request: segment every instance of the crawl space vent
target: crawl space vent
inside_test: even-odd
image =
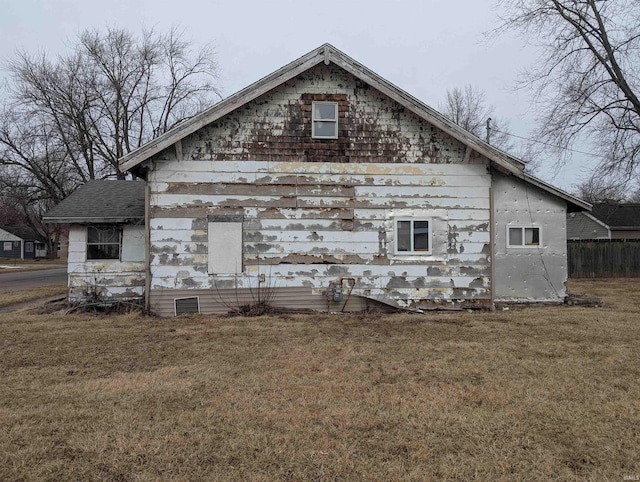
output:
[[[187,313],[200,313],[199,301],[199,297],[189,297],[187,298],[180,298],[174,299],[175,309],[175,316],[182,314]]]

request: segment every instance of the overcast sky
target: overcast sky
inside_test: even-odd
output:
[[[233,93],[326,42],[330,43],[388,80],[436,109],[442,103],[448,89],[470,84],[486,91],[487,103],[495,107],[497,116],[508,121],[513,134],[529,138],[535,117],[528,92],[513,91],[519,72],[536,59],[536,50],[516,37],[504,37],[488,42],[482,34],[499,24],[493,0],[341,0],[306,2],[302,0],[248,1],[156,0],[0,0],[0,60],[5,61],[19,48],[32,52],[42,50],[53,56],[64,51],[80,31],[88,28],[123,27],[138,33],[145,27],[165,31],[173,25],[181,26],[196,45],[211,43],[215,46],[221,71],[221,87],[225,96]],[[586,177],[594,162],[591,158],[577,154],[557,175],[553,160],[546,158],[539,176],[566,190]],[[6,70],[1,66],[0,78],[6,77]]]

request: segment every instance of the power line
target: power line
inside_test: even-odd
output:
[[[599,158],[604,159],[605,157],[600,155],[578,150],[564,147],[537,140],[498,130],[494,126],[493,130],[501,133],[505,135],[536,143],[541,144],[558,149],[577,153],[590,156]]]

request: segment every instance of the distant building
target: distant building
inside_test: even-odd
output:
[[[0,258],[19,259],[33,259],[47,256],[47,246],[46,241],[43,236],[31,228],[27,227],[5,226],[0,226]]]
[[[594,205],[591,212],[573,212],[567,214],[567,240],[625,239],[640,239],[640,204],[634,203],[599,203]]]

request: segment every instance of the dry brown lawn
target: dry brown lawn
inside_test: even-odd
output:
[[[605,308],[555,307],[525,308],[489,313],[341,316],[326,315],[243,318],[188,317],[169,319],[117,316],[0,314],[0,480],[508,480],[619,480],[640,476],[640,329],[639,280],[571,282],[572,291],[605,297]]]
[[[67,287],[66,284],[59,284],[57,285],[50,285],[42,287],[18,291],[0,292],[0,308],[46,298],[52,297],[58,295],[65,295],[67,291]]]

